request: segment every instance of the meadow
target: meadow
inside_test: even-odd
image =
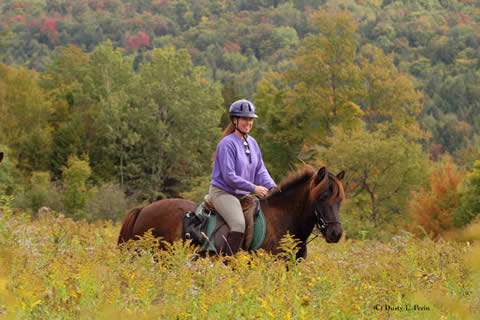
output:
[[[284,257],[276,257],[261,251],[254,254],[242,253],[231,259],[219,257],[199,258],[194,248],[188,244],[174,243],[165,252],[154,249],[158,240],[147,235],[141,240],[118,249],[116,243],[120,225],[107,221],[94,222],[74,221],[56,213],[43,214],[34,219],[5,205],[0,207],[0,319],[174,319],[473,319],[480,313],[480,252],[478,244],[480,224],[450,240],[417,239],[405,231],[388,241],[343,239],[337,244],[328,244],[318,237],[309,246],[309,253],[306,261],[298,262],[292,258],[295,252],[293,239],[286,237],[282,245],[285,250]]]

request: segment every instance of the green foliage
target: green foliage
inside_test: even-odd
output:
[[[375,226],[389,222],[395,214],[399,214],[405,206],[408,198],[413,190],[417,190],[426,183],[428,172],[428,155],[423,152],[421,146],[399,135],[390,136],[387,130],[379,130],[371,133],[364,129],[347,132],[340,129],[336,129],[333,136],[326,139],[329,147],[315,147],[306,155],[310,158],[327,164],[331,170],[336,171],[345,170],[347,174],[343,182],[348,199],[355,202],[349,204],[356,212],[367,216]],[[361,200],[355,201],[356,197],[361,197]]]
[[[65,207],[65,213],[70,217],[79,219],[84,218],[88,218],[88,215],[86,211],[88,200],[90,196],[87,189],[87,180],[91,174],[91,170],[88,159],[82,160],[74,156],[71,156],[68,161],[68,167],[63,168],[63,189],[62,194]]]
[[[16,207],[24,210],[34,217],[36,217],[40,208],[45,207],[61,212],[64,208],[59,189],[55,184],[50,182],[50,174],[47,172],[33,172],[32,176],[30,179],[30,183],[23,189],[18,190],[15,194],[15,199],[13,203]]]
[[[90,190],[91,198],[88,200],[86,210],[88,212],[90,220],[108,220],[119,221],[124,218],[126,212],[129,206],[129,204],[124,192],[119,185],[111,183],[106,183],[101,185]]]
[[[191,180],[191,190],[186,192],[183,192],[180,194],[182,198],[190,200],[199,203],[203,202],[204,200],[205,195],[208,194],[211,180],[211,175],[206,175],[208,176],[204,176],[198,177],[193,180]]]
[[[18,175],[17,171],[15,167],[15,159],[11,155],[10,151],[8,147],[0,144],[0,149],[4,154],[4,158],[0,164],[0,195],[11,195],[15,190],[16,182],[16,178]]]
[[[252,133],[256,138],[262,150],[262,156],[267,167],[270,173],[275,180],[282,178],[289,167],[297,162],[297,156],[301,151],[302,142],[303,137],[296,132],[284,122],[288,109],[285,102],[285,90],[279,89],[270,81],[264,80],[259,83],[256,94],[254,96],[259,117],[255,122]]]
[[[117,176],[122,188],[125,180],[125,164],[127,156],[127,150],[132,148],[142,138],[136,129],[136,122],[139,120],[137,114],[142,111],[134,105],[130,96],[133,95],[132,87],[135,82],[133,70],[133,60],[130,58],[124,58],[119,50],[114,50],[110,41],[98,46],[93,52],[89,58],[87,77],[85,84],[85,89],[99,105],[99,111],[95,123],[98,130],[97,134],[99,139],[104,145],[100,148],[106,158],[112,159],[112,163],[118,161],[115,165],[118,173]]]
[[[462,227],[467,225],[474,221],[479,215],[480,211],[480,161],[476,160],[473,167],[472,171],[467,173],[465,181],[462,187],[461,192],[460,204],[458,208],[453,215],[454,225],[457,227]]]
[[[176,50],[170,47],[165,49],[155,49],[152,55],[152,62],[141,66],[140,72],[141,79],[137,89],[142,94],[138,96],[138,105],[143,106],[142,114],[144,118],[140,120],[137,126],[140,130],[142,138],[135,146],[136,155],[134,160],[147,170],[131,172],[135,177],[135,185],[143,191],[143,195],[149,199],[156,199],[161,193],[175,195],[184,190],[184,186],[193,177],[201,175],[211,170],[210,159],[220,133],[218,125],[222,111],[222,99],[219,86],[208,81],[205,77],[203,68],[194,67],[188,54],[185,50]]]

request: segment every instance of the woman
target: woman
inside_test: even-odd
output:
[[[225,130],[216,150],[211,183],[208,196],[210,201],[228,225],[230,230],[226,238],[226,247],[222,251],[228,255],[234,255],[240,248],[245,230],[245,220],[239,199],[253,192],[264,198],[276,185],[270,176],[264,164],[259,147],[255,139],[248,135],[253,126],[253,119],[257,117],[255,107],[249,100],[237,100],[230,106],[229,113],[231,122]]]

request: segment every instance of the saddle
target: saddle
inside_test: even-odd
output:
[[[208,199],[206,195],[203,203],[198,206],[195,212],[186,212],[183,222],[183,229],[182,236],[183,240],[191,239],[194,244],[198,245],[205,250],[220,252],[221,248],[224,246],[229,229],[228,225],[216,211],[214,207]],[[246,227],[244,239],[241,248],[244,250],[254,250],[262,244],[264,239],[266,230],[265,219],[261,211],[257,197],[253,195],[248,195],[240,200],[246,223]]]

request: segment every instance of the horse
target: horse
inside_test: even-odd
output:
[[[2,152],[0,152],[0,164],[2,162],[4,155],[4,153]]]
[[[343,231],[339,216],[340,206],[345,197],[342,181],[346,172],[341,172],[336,175],[328,171],[326,167],[322,167],[316,172],[310,167],[305,167],[296,173],[283,179],[279,185],[279,189],[259,201],[265,217],[267,226],[265,239],[260,248],[273,254],[281,254],[280,240],[288,233],[296,239],[298,244],[297,258],[307,258],[307,241],[316,225],[318,227],[323,237],[327,243],[337,243],[341,238]],[[152,235],[170,243],[182,239],[182,221],[187,211],[195,211],[198,205],[192,201],[175,198],[154,202],[144,207],[136,207],[130,210],[123,223],[118,239],[118,245],[137,238],[152,228]]]

